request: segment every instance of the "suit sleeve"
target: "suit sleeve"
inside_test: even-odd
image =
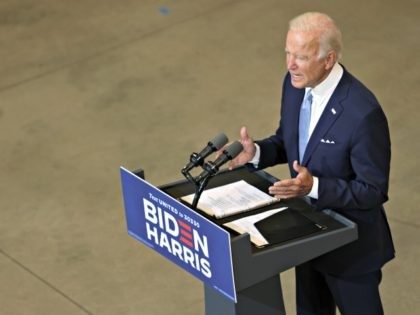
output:
[[[284,104],[284,97],[285,85],[288,79],[287,75],[283,82],[283,90],[281,104],[280,120],[278,129],[277,129],[275,134],[265,139],[257,141],[256,142],[260,147],[261,151],[260,160],[258,165],[258,169],[262,169],[279,164],[287,163],[287,156],[284,144],[281,117],[283,116]]]
[[[260,147],[261,151],[260,160],[258,165],[258,169],[262,169],[279,164],[286,163],[287,159],[286,153],[281,135],[281,125],[275,134],[270,137],[260,141],[256,141]]]
[[[365,116],[360,122],[353,133],[351,139],[350,152],[350,161],[353,171],[353,175],[348,179],[319,177],[319,198],[316,202],[317,209],[323,209],[327,208],[344,210],[349,209],[367,210],[379,206],[388,200],[388,186],[391,154],[389,133],[387,121],[383,112],[380,108],[376,108]]]

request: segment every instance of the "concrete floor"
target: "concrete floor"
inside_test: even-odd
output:
[[[382,288],[384,306],[387,314],[412,315],[420,302],[420,273],[418,269],[420,230],[420,186],[418,164],[420,121],[418,107],[420,79],[418,57],[420,50],[420,5],[418,0],[323,1],[237,0],[123,0],[117,1],[1,0],[0,8],[0,314],[5,315],[85,314],[106,315],[203,314],[203,288],[199,281],[127,235],[119,178],[119,165],[129,169],[144,168],[149,182],[158,185],[181,179],[180,169],[192,151],[199,150],[208,139],[223,130],[231,139],[239,138],[239,128],[246,124],[254,138],[266,136],[276,129],[282,81],[285,70],[283,48],[288,19],[302,12],[312,10],[325,11],[337,20],[344,34],[344,65],[376,93],[389,119],[393,148],[390,194],[387,210],[397,249],[397,258],[385,267]],[[293,270],[282,274],[288,314],[294,314]],[[281,166],[268,170],[275,175],[286,178],[288,170]]]

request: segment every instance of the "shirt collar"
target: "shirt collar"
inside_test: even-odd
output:
[[[306,88],[305,91],[305,95],[310,90],[311,90],[314,97],[319,99],[326,95],[330,91],[336,88],[342,76],[344,71],[342,66],[337,62],[336,62],[333,67],[331,71],[325,80],[312,89],[310,88]]]

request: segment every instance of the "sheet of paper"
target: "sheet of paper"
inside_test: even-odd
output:
[[[277,201],[278,200],[243,180],[209,189],[204,191],[201,196],[198,203],[197,208],[211,215],[221,218],[241,212],[257,208]],[[192,204],[194,194],[182,197],[182,199]]]
[[[253,243],[257,246],[261,247],[262,246],[268,245],[267,240],[263,237],[254,224],[276,213],[287,209],[287,207],[283,207],[281,208],[275,209],[267,211],[254,215],[246,217],[233,221],[224,224],[224,226],[228,227],[237,232],[241,234],[247,233],[250,234],[250,238]]]

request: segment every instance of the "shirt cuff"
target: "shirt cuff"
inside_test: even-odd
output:
[[[310,192],[307,196],[308,196],[314,199],[318,199],[319,196],[318,195],[319,180],[318,177],[313,176],[313,184],[312,188]]]
[[[256,150],[254,157],[247,163],[254,164],[252,165],[256,168],[258,168],[259,160],[260,162],[260,152],[261,150],[258,144],[254,143]]]

